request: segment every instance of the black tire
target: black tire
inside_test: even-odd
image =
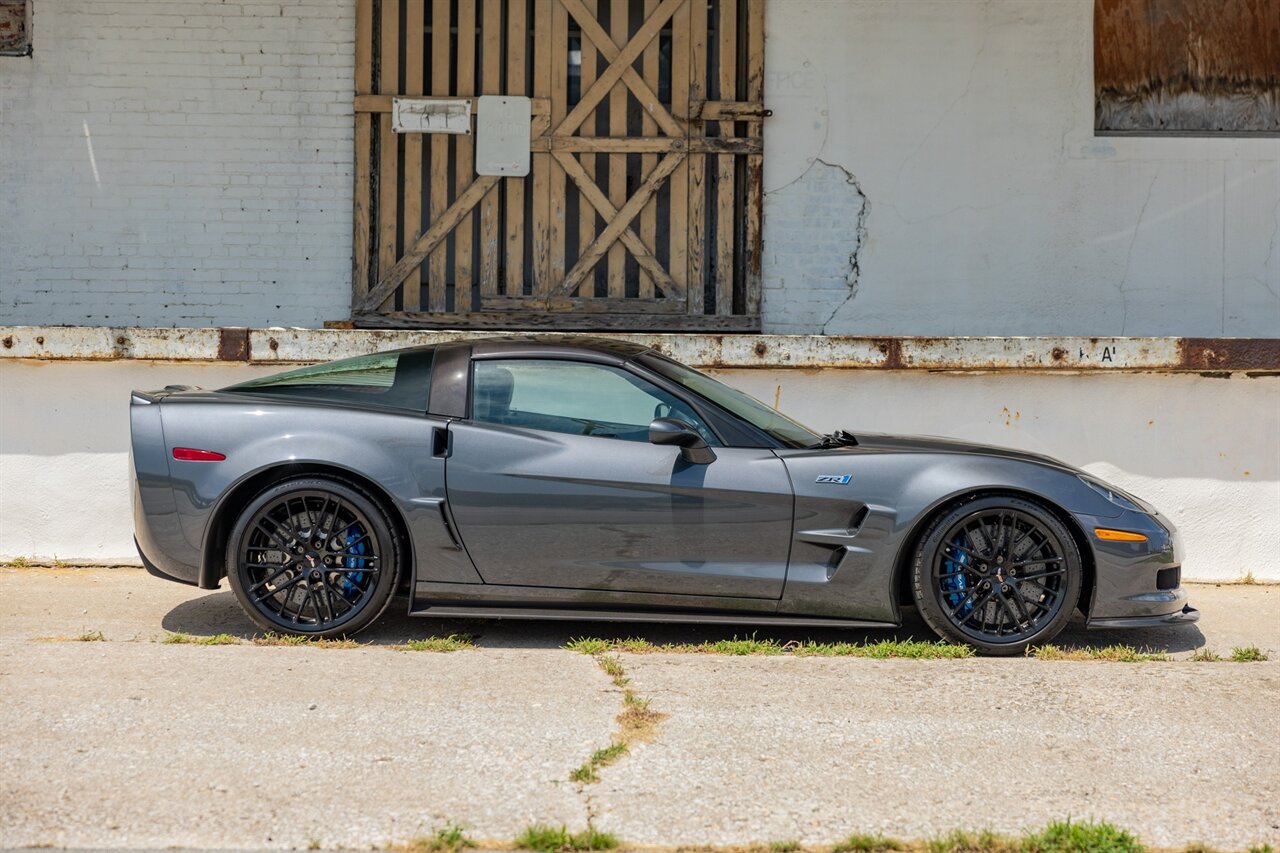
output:
[[[912,590],[918,609],[931,628],[944,639],[969,645],[985,655],[1017,655],[1031,646],[1049,642],[1069,623],[1078,602],[1083,578],[1082,560],[1074,537],[1058,517],[1041,504],[1013,495],[994,495],[956,502],[934,518],[922,535],[912,563]]]
[[[252,499],[239,514],[226,544],[226,569],[231,588],[249,617],[264,630],[320,638],[352,635],[369,626],[385,611],[397,587],[402,549],[394,525],[379,502],[352,483],[335,478],[314,476],[290,479],[271,486]]]

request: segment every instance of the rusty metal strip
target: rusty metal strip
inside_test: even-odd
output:
[[[696,366],[727,368],[875,369],[986,372],[1242,372],[1280,375],[1280,339],[1275,338],[1075,337],[856,337],[723,334],[600,334],[650,345],[677,359]],[[308,363],[402,347],[489,336],[491,332],[342,329],[180,329],[137,327],[86,327],[0,326],[0,358],[59,361],[155,360],[162,361],[248,361],[254,363]]]

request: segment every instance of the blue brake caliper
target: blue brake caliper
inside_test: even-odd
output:
[[[942,579],[942,589],[948,602],[952,608],[956,608],[965,600],[969,586],[965,575],[962,570],[968,563],[969,558],[967,554],[958,550],[962,545],[964,535],[958,535],[950,543],[955,546],[958,559],[946,558],[945,565],[947,576]],[[973,604],[970,602],[955,614],[956,618],[962,620],[967,617],[973,608]]]
[[[360,534],[356,526],[352,525],[345,531],[345,550],[352,555],[345,558],[344,563],[346,568],[357,568],[362,569],[366,567],[366,561],[362,558],[354,555],[367,553],[368,540]],[[339,589],[344,597],[353,602],[362,591],[359,585],[365,577],[364,571],[353,574],[344,574],[339,581]]]

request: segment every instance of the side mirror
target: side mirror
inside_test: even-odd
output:
[[[649,429],[649,442],[656,445],[674,446],[681,448],[681,456],[687,462],[697,464],[708,464],[716,459],[716,455],[697,431],[687,422],[674,418],[657,418],[651,422]]]

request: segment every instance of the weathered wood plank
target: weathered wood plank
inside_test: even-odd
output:
[[[660,63],[659,40],[655,38],[644,50],[642,62],[642,77],[647,87],[656,92],[660,86]],[[640,214],[640,236],[649,252],[655,252],[657,244],[657,223],[658,199],[657,194],[645,207]],[[638,296],[642,299],[654,298],[654,281],[651,275],[642,268],[640,272]],[[641,109],[642,117],[641,134],[646,137],[656,136],[659,127],[647,110]],[[653,154],[645,154],[640,159],[641,178],[646,177],[657,164],[658,158]],[[658,0],[644,0],[644,15],[646,19],[656,11]]]
[[[762,140],[743,137],[695,137],[688,139],[659,136],[653,137],[570,137],[548,136],[531,141],[531,150],[536,152],[555,151],[610,153],[645,153],[658,154],[672,152],[749,154],[762,152]]]
[[[497,295],[499,246],[498,220],[500,189],[496,184],[494,189],[483,198],[480,205],[479,291],[482,297]],[[501,0],[484,0],[483,15],[481,23],[481,72],[480,93],[486,95],[501,95],[502,51],[502,15]]]
[[[402,214],[404,239],[407,243],[417,239],[422,230],[423,136],[417,133],[404,135],[404,166]],[[404,96],[418,96],[424,94],[425,72],[425,4],[411,1],[406,5],[404,67],[405,73]],[[421,309],[421,268],[413,271],[405,278],[401,292],[403,310],[417,311]]]
[[[622,242],[616,242],[609,248],[607,266],[608,297],[618,299],[626,296],[626,251]],[[620,82],[615,84],[609,95],[609,132],[614,138],[625,137],[628,131],[627,122],[628,89]],[[627,200],[626,176],[627,166],[627,155],[614,153],[608,156],[608,177],[609,197],[615,207],[621,208]],[[629,39],[629,0],[611,0],[610,21],[610,35],[616,45],[626,45]]]
[[[450,95],[451,37],[451,10],[449,0],[433,0],[431,31],[431,92],[439,96]],[[430,180],[429,195],[430,224],[432,228],[449,207],[449,136],[441,134],[432,134],[430,141]],[[439,244],[431,254],[428,263],[428,311],[447,311],[447,286],[448,282],[447,251],[442,235]]]
[[[579,187],[586,201],[596,209],[607,223],[618,215],[618,210],[571,154],[556,154],[568,175]],[[683,295],[683,289],[677,282],[673,281],[654,256],[652,250],[643,243],[630,227],[621,230],[620,238],[636,259],[638,264],[664,289],[668,296]],[[583,253],[588,248],[589,244],[583,247]]]
[[[381,280],[370,292],[364,303],[366,309],[373,309],[394,292],[403,280],[417,265],[437,248],[463,217],[469,214],[488,190],[500,180],[495,176],[480,176],[438,217],[433,219],[429,226],[413,245],[407,248],[402,258],[384,274]]]
[[[558,161],[553,159],[551,163],[549,227],[549,277],[546,283],[549,292],[563,280],[566,265],[567,231],[566,213],[567,191],[565,173]],[[551,38],[548,47],[551,53],[551,91],[552,109],[551,118],[553,127],[563,120],[568,110],[568,14],[562,2],[556,1],[552,7]]]
[[[732,314],[735,264],[734,245],[736,214],[736,158],[731,155],[718,155],[717,160],[715,258],[715,272],[716,314]],[[717,27],[719,86],[719,100],[724,101],[736,100],[737,76],[738,22],[737,9],[739,0],[720,0]],[[718,135],[722,138],[735,136],[734,123],[727,121],[718,122]]]
[[[473,98],[476,90],[476,0],[465,0],[457,4],[455,53],[453,62],[456,81],[454,94],[461,98]],[[474,215],[467,214],[459,223],[454,232],[454,288],[455,310],[468,310],[473,303],[473,283]],[[475,178],[474,165],[474,135],[459,135],[454,137],[453,191],[455,197],[460,196]]]
[[[761,309],[762,285],[762,243],[763,157],[758,154],[748,156],[746,163],[746,187],[744,264],[746,276],[745,281],[744,308],[746,315],[759,316]],[[747,0],[747,101],[752,105],[764,103],[764,84],[765,37],[764,30],[764,0]],[[748,136],[763,142],[763,126],[759,123],[748,124]]]
[[[579,255],[594,239],[596,232],[596,214],[585,193],[579,189],[579,224],[578,251]],[[594,82],[598,73],[598,55],[594,42],[586,38],[581,38],[581,54],[582,60],[579,95],[587,91]],[[583,169],[594,185],[597,174],[596,156],[591,153],[583,153],[580,160]],[[587,117],[580,128],[581,137],[586,138],[596,136],[597,117],[594,113]],[[594,16],[598,14],[597,0],[581,0],[585,11]],[[584,280],[587,296],[595,297],[594,272]],[[554,137],[548,137],[548,142]]]
[[[355,116],[353,227],[353,283],[352,306],[357,307],[367,295],[370,284],[371,247],[372,159],[373,124],[378,120],[358,112]],[[369,94],[373,87],[373,0],[356,0],[355,86],[358,99]]]
[[[553,311],[587,313],[648,313],[681,314],[685,312],[684,299],[654,299],[586,297],[555,296],[545,297],[498,297],[481,300],[481,309],[487,311]]]
[[[699,267],[692,258],[700,250],[696,238],[700,232],[702,213],[695,193],[701,181],[695,183],[706,157],[694,156],[686,159],[672,176],[670,192],[669,229],[669,271],[674,278],[682,279],[691,315],[702,315],[703,287]],[[706,4],[700,0],[689,0],[674,17],[672,28],[672,68],[671,72],[672,112],[679,116],[688,115],[691,97],[701,97],[700,87],[706,68],[705,53],[707,18]],[[703,127],[700,122],[686,124],[687,143],[701,136]]]
[[[532,154],[532,169],[533,175],[529,235],[532,245],[532,293],[544,294],[550,291],[551,263],[550,230],[552,157],[548,154]],[[552,6],[559,0],[535,0],[534,13],[534,36],[532,41],[533,61],[533,91],[535,96],[550,100],[552,96],[552,64],[553,52],[550,44],[552,24]],[[553,105],[553,119],[551,127],[555,125]]]
[[[566,275],[563,283],[555,293],[568,294],[574,293],[584,277],[601,259],[610,246],[619,238],[649,199],[686,157],[682,152],[667,154],[650,175],[612,218],[608,219],[605,227],[593,243],[584,250],[573,270]],[[560,154],[560,158],[572,155]]]
[[[397,242],[398,231],[397,202],[399,191],[399,138],[392,130],[390,114],[379,118],[379,196],[378,231],[379,252],[378,275],[381,276],[396,263],[398,247]],[[379,87],[381,93],[397,93],[399,86],[399,8],[397,2],[382,3],[380,31],[379,60],[380,64]]]
[[[518,295],[523,292],[525,277],[525,210],[526,178],[505,178],[505,261],[504,290],[507,295]],[[513,95],[527,95],[526,62],[527,25],[526,4],[522,2],[507,2],[507,68],[506,93]],[[548,99],[538,98],[533,102],[545,105],[542,115],[549,115],[550,105]],[[533,156],[534,169],[542,158]],[[534,139],[542,134],[532,133]]]
[[[465,328],[515,331],[528,330],[568,331],[572,330],[669,331],[740,332],[745,333],[760,332],[760,317],[669,314],[629,314],[617,312],[570,314],[562,312],[519,312],[492,312],[436,314],[420,312],[354,313],[351,321],[358,328]]]

